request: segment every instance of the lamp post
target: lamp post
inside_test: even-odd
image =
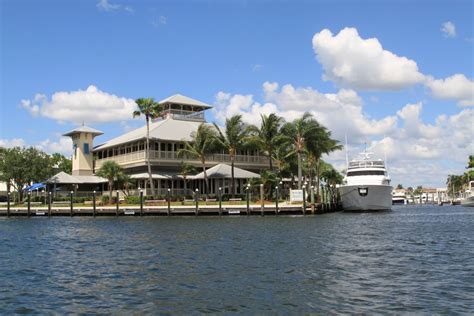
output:
[[[261,208],[261,216],[264,216],[264,188],[263,184],[260,184],[260,192]]]
[[[74,191],[70,191],[70,216],[73,216],[73,197]]]
[[[27,194],[27,216],[30,217],[31,200],[31,191],[28,191]]]
[[[197,217],[199,210],[199,199],[198,194],[199,196],[199,190],[197,187],[195,190],[195,214]]]
[[[311,212],[314,213],[315,211],[315,201],[314,190],[314,186],[311,186],[310,189],[310,196],[311,208]]]
[[[50,218],[51,214],[51,204],[52,196],[52,192],[48,192],[48,215]]]
[[[9,191],[7,194],[7,217],[11,216],[10,215],[10,206],[11,194]]]
[[[169,187],[167,190],[167,216],[170,216],[171,210],[171,204],[170,206],[171,200],[171,190]]]
[[[94,189],[93,194],[93,217],[97,216],[96,215],[96,192]]]
[[[277,186],[275,187],[276,199],[275,214],[278,215],[279,211],[279,186]]]
[[[223,215],[222,214],[222,187],[219,187],[218,190],[219,207],[219,216]]]
[[[250,215],[250,184],[247,184],[246,189],[246,203],[247,211],[247,215]]]

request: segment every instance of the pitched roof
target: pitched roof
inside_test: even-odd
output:
[[[172,96],[171,96],[160,101],[159,103],[168,103],[179,104],[188,105],[206,108],[211,108],[213,107],[203,102],[184,96],[180,94],[176,94]]]
[[[83,125],[82,125],[62,135],[65,136],[71,136],[78,133],[90,133],[97,136],[102,134],[104,133],[96,129]]]
[[[45,183],[49,183],[70,184],[95,183],[102,183],[107,182],[107,179],[92,175],[88,176],[72,176],[62,171],[45,181]]]
[[[206,170],[207,176],[209,178],[224,178],[231,179],[231,166],[222,163],[217,165]],[[260,178],[260,175],[240,168],[234,167],[234,179],[239,179]],[[204,179],[204,171],[194,176],[190,176],[190,179]]]
[[[165,119],[150,123],[150,139],[174,141],[191,141],[193,133],[195,133],[202,122],[180,120],[176,120],[171,117]],[[95,147],[94,150],[103,149],[110,147],[135,141],[146,138],[146,125],[119,136]],[[208,122],[203,124],[209,124]]]
[[[152,173],[152,178],[155,179],[171,179],[182,178],[181,176],[173,173]],[[148,179],[148,173],[137,173],[139,174],[134,174],[130,176],[130,178],[135,179]]]

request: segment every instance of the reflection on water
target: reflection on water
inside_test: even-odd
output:
[[[438,206],[407,207],[401,206],[391,212],[360,214],[338,213],[307,217],[139,218],[7,218],[0,219],[0,308],[1,314],[22,313],[126,313],[130,311],[173,313],[268,313],[293,314],[335,311],[346,313],[468,313],[474,311],[474,212],[460,207]]]

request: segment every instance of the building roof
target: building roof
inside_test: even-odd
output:
[[[170,179],[183,178],[180,175],[172,173],[159,173],[161,174],[156,173],[152,173],[152,178],[155,179]],[[135,179],[148,179],[148,173],[140,173],[138,174],[134,174],[130,176],[130,178]],[[191,178],[191,176],[188,177]]]
[[[82,125],[62,135],[65,136],[71,136],[75,134],[82,133],[88,133],[92,134],[96,136],[101,135],[104,133],[96,129],[83,125]]]
[[[167,103],[178,104],[189,105],[197,107],[199,107],[207,109],[212,108],[212,106],[200,101],[184,96],[180,94],[176,94],[172,96],[171,96],[160,101],[159,103]]]
[[[72,176],[62,171],[45,181],[45,183],[50,183],[50,184],[54,183],[63,184],[76,184],[97,183],[103,183],[107,182],[107,179],[92,175],[88,176]]]
[[[173,141],[191,141],[193,133],[196,133],[198,128],[203,122],[180,120],[173,119],[171,116],[165,119],[150,123],[150,139]],[[103,149],[135,141],[146,138],[146,125],[131,131],[97,146],[94,150]]]
[[[231,166],[222,163],[217,165],[206,170],[207,176],[209,178],[223,178],[230,179],[232,178],[231,173]],[[234,167],[234,179],[239,179],[260,178],[260,175],[240,168]],[[188,177],[191,179],[204,179],[204,171],[194,176]]]

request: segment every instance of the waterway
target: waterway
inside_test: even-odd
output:
[[[117,217],[0,218],[0,314],[24,313],[41,314],[59,313],[110,314],[147,313],[191,314],[204,313],[240,314],[379,313],[467,314],[474,312],[474,209],[457,206],[398,206],[390,212],[353,214],[337,213],[315,216],[188,217]]]

